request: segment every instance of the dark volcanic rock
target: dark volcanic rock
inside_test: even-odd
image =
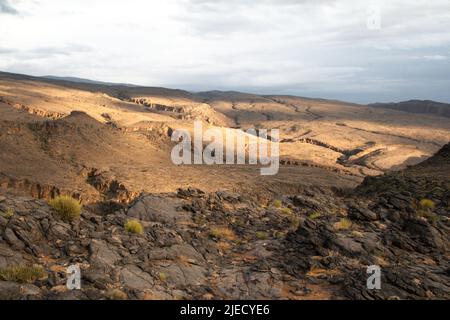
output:
[[[355,206],[357,205],[350,205],[349,208],[349,217],[356,220],[367,221],[372,221],[377,220],[378,217],[376,213],[367,208],[361,207]]]

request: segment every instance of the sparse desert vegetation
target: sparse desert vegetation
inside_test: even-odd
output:
[[[223,241],[219,241],[218,243],[217,241],[217,248],[222,251],[229,251],[232,247],[232,245],[228,242]]]
[[[7,219],[11,219],[14,215],[14,210],[11,208],[7,208],[5,212],[0,212],[0,215],[6,218]]]
[[[125,224],[125,230],[131,233],[138,234],[142,234],[144,230],[144,229],[141,223],[137,220],[128,220]]]
[[[421,199],[419,203],[421,209],[431,210],[435,208],[435,204],[432,200],[428,199]]]
[[[167,273],[163,272],[159,272],[158,275],[160,281],[165,282],[167,281],[169,277]]]
[[[127,294],[121,290],[116,288],[114,289],[112,289],[108,290],[106,294],[108,299],[111,300],[127,300],[128,298]]]
[[[35,281],[44,277],[45,273],[41,266],[35,266],[18,265],[14,266],[10,266],[2,269],[0,269],[0,279],[4,281],[13,281],[21,283],[32,283]]]
[[[218,239],[227,240],[231,241],[236,239],[236,235],[235,234],[230,228],[221,226],[219,226],[211,228],[210,233],[211,236]]]
[[[311,213],[309,216],[309,218],[314,220],[315,219],[320,218],[322,216],[321,213],[316,211],[316,212]]]
[[[81,214],[82,207],[79,201],[69,196],[59,196],[49,201],[49,205],[55,210],[62,220],[69,222],[79,218]]]
[[[269,238],[269,234],[265,231],[257,231],[255,235],[257,239],[262,240],[267,240]]]
[[[273,202],[273,206],[276,208],[280,208],[282,207],[282,203],[281,200],[274,200]]]
[[[417,216],[422,217],[433,223],[435,223],[439,220],[439,216],[434,212],[432,211],[434,210],[436,206],[435,204],[432,200],[428,199],[421,199],[419,202],[418,209],[417,207],[416,212]]]
[[[352,224],[351,220],[350,220],[347,218],[341,218],[340,220],[333,225],[336,230],[346,230],[351,228]]]
[[[298,228],[300,224],[300,218],[297,216],[293,214],[288,217],[288,218],[290,222],[290,228],[294,230]]]

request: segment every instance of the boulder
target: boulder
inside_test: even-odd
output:
[[[153,287],[153,278],[149,274],[144,272],[140,268],[135,265],[125,265],[120,271],[120,280],[123,286],[130,289],[143,291],[152,287]]]

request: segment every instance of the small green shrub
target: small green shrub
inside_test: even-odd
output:
[[[281,208],[282,204],[283,203],[279,200],[274,200],[273,202],[273,206],[276,208]]]
[[[32,283],[37,280],[43,278],[45,274],[43,268],[40,266],[22,266],[13,266],[2,269],[0,269],[0,279],[4,281],[10,281],[22,283]]]
[[[285,238],[287,233],[282,231],[274,231],[273,236],[275,238],[279,240],[281,240]]]
[[[235,240],[236,237],[234,233],[231,229],[224,227],[212,227],[210,231],[210,235],[215,238],[220,239],[231,240],[229,241]]]
[[[291,215],[293,214],[291,209],[286,207],[281,210],[282,214],[287,215]]]
[[[110,300],[127,300],[128,298],[127,294],[119,289],[110,289],[106,294],[107,298]]]
[[[293,214],[288,217],[288,218],[291,224],[291,228],[294,230],[298,229],[298,228],[300,225],[300,218]]]
[[[50,201],[49,204],[58,214],[62,220],[69,222],[73,221],[80,217],[82,207],[79,201],[69,196],[58,196]]]
[[[5,211],[7,212],[2,212],[2,216],[6,218],[7,219],[9,219],[13,217],[15,213],[13,209],[9,208]]]
[[[222,241],[220,241],[216,243],[216,246],[218,250],[222,252],[226,252],[230,250],[232,247],[232,245],[228,242]]]
[[[144,230],[143,231],[143,227],[139,221],[135,220],[130,220],[126,222],[125,227],[126,230],[131,233],[138,234],[142,234]]]
[[[264,240],[268,239],[269,238],[269,234],[267,232],[261,231],[257,231],[255,235],[257,239]]]
[[[309,215],[309,218],[313,220],[318,218],[321,217],[321,213],[320,213],[316,211]]]
[[[428,209],[433,210],[435,208],[435,204],[432,200],[428,199],[421,199],[419,203],[421,208],[424,209]]]
[[[349,229],[352,225],[352,223],[349,219],[345,218],[341,218],[339,222],[337,222],[333,225],[335,229],[340,230],[345,230]]]
[[[417,216],[426,218],[429,222],[434,223],[438,221],[439,220],[439,216],[435,213],[433,211],[435,208],[435,204],[432,200],[428,199],[424,199],[420,200],[419,205],[416,212]]]
[[[159,272],[158,276],[159,276],[160,281],[165,282],[167,281],[169,276],[165,273],[163,272]]]

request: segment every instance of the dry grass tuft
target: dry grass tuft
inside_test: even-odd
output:
[[[168,274],[167,274],[163,272],[159,272],[158,277],[159,275],[159,280],[163,282],[166,282],[167,281],[169,277]]]
[[[119,289],[110,289],[106,294],[107,298],[110,300],[127,300],[128,298],[127,294],[121,290]]]
[[[221,251],[226,252],[224,251],[229,251],[231,248],[231,244],[227,242],[223,241],[218,241],[216,245],[217,249],[219,249]]]
[[[316,211],[316,212],[311,213],[309,216],[309,218],[313,220],[321,217],[321,213]]]
[[[82,207],[79,201],[69,196],[59,196],[49,201],[49,205],[53,208],[64,221],[69,222],[73,221],[80,217]]]
[[[45,275],[44,269],[40,266],[25,266],[19,265],[17,266],[13,266],[2,269],[0,269],[0,279],[4,281],[10,281],[22,283],[32,283],[37,280],[43,278]]]
[[[4,212],[1,212],[1,214],[4,218],[9,219],[11,219],[14,215],[15,213],[13,209],[9,208]]]
[[[336,222],[333,226],[336,230],[346,230],[352,227],[352,223],[349,219],[345,218],[341,218],[340,221]]]
[[[269,234],[267,232],[261,231],[259,231],[255,233],[256,238],[260,240],[267,240],[269,238]]]
[[[125,227],[126,230],[131,233],[138,234],[142,234],[144,230],[144,229],[142,225],[139,221],[135,220],[130,220],[126,222]]]
[[[279,200],[274,200],[273,202],[273,206],[276,208],[281,208],[282,206],[282,202]]]
[[[229,241],[235,240],[236,237],[233,231],[230,229],[226,227],[212,227],[210,231],[210,235],[215,238],[220,239],[231,240]]]
[[[431,210],[435,208],[435,204],[432,200],[428,199],[421,199],[419,203],[421,208],[423,209],[427,209]]]
[[[287,215],[292,215],[293,213],[291,209],[286,207],[281,210],[282,214]]]

